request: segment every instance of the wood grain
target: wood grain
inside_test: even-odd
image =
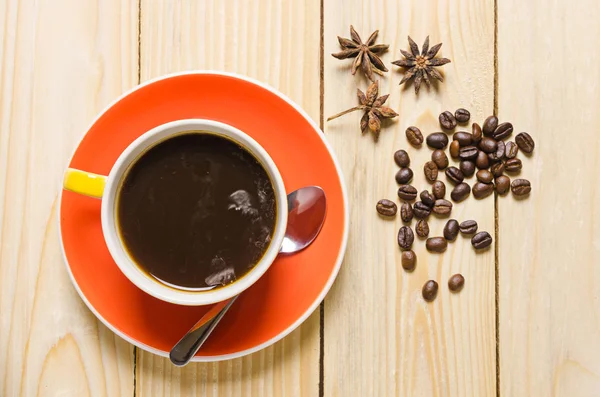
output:
[[[516,200],[510,195],[498,201],[499,224],[500,324],[500,383],[502,396],[597,396],[600,389],[600,324],[598,320],[600,287],[600,193],[598,186],[600,167],[600,143],[597,130],[600,101],[600,73],[595,65],[600,56],[592,49],[600,36],[600,3],[591,1],[549,3],[542,1],[524,2],[510,0],[498,2],[498,69],[499,115],[501,119],[513,121],[515,132],[528,131],[537,142],[533,156],[518,155],[525,162],[520,177],[532,181],[532,192],[526,200]],[[572,54],[582,54],[576,62]]]
[[[356,88],[366,89],[368,83],[362,75],[350,76],[350,61],[340,61],[328,55],[340,50],[335,36],[349,37],[349,25],[353,24],[364,40],[377,28],[381,29],[378,42],[391,45],[382,58],[391,70],[381,81],[380,94],[390,93],[389,105],[401,115],[384,127],[378,142],[360,133],[360,112],[327,123],[325,133],[339,156],[350,192],[351,216],[351,233],[346,259],[334,287],[325,301],[324,396],[495,396],[495,304],[494,249],[476,255],[468,239],[459,236],[443,255],[427,253],[423,239],[416,239],[414,249],[418,257],[417,269],[409,274],[400,267],[400,251],[395,239],[402,220],[391,221],[378,218],[374,206],[381,197],[398,201],[393,153],[400,148],[408,150],[415,175],[413,183],[419,191],[430,187],[423,176],[423,164],[431,157],[431,150],[425,146],[419,149],[412,148],[406,141],[405,128],[415,124],[426,134],[440,130],[437,116],[443,111],[464,107],[471,110],[474,121],[480,121],[493,110],[494,5],[492,1],[352,1],[330,0],[325,2],[325,117],[357,105]],[[442,69],[447,82],[429,90],[422,87],[419,96],[415,95],[413,86],[397,86],[403,74],[389,63],[400,58],[400,48],[408,49],[407,34],[421,45],[428,34],[432,45],[444,41],[440,55],[453,60]],[[451,216],[459,220],[476,219],[482,230],[494,231],[494,197],[479,201],[471,197],[462,203],[456,204]],[[428,304],[421,298],[421,288],[428,279],[436,279],[441,287],[436,301]],[[447,279],[458,271],[466,277],[466,284],[463,292],[453,295],[447,288]],[[430,220],[431,236],[440,236],[446,220],[431,216]],[[452,185],[447,182],[448,196]]]
[[[320,11],[318,2],[266,0],[262,1],[192,1],[160,2],[142,1],[141,36],[141,68],[142,80],[173,72],[194,69],[214,69],[241,73],[265,82],[280,90],[301,105],[315,120],[319,120],[319,53]],[[193,363],[182,369],[173,367],[168,360],[139,350],[137,381],[138,396],[318,396],[319,368],[319,314],[315,313],[296,331],[274,346],[245,358],[212,364]]]
[[[115,97],[136,84],[137,59],[134,33],[137,29],[137,8],[116,0],[91,2],[64,0],[49,2],[2,0],[0,4],[0,339],[0,396],[100,396],[133,395],[133,353],[131,347],[100,324],[85,306],[72,286],[62,261],[57,228],[58,195],[64,169],[73,149],[98,111]]]

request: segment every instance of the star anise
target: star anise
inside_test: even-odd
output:
[[[365,94],[359,89],[357,89],[357,94],[360,104],[360,105],[337,114],[328,118],[327,121],[329,121],[351,112],[358,110],[364,110],[365,112],[360,122],[360,127],[363,134],[367,132],[367,128],[374,134],[376,141],[379,137],[381,126],[381,120],[397,117],[398,115],[393,109],[383,106],[390,94],[378,97],[378,82],[376,81],[369,86]]]
[[[408,36],[411,52],[400,50],[405,59],[392,62],[392,64],[408,69],[400,84],[402,84],[414,78],[414,82],[415,92],[418,93],[422,80],[424,80],[428,87],[431,85],[430,76],[443,83],[443,76],[434,68],[452,62],[448,59],[444,58],[435,58],[435,57],[443,43],[439,43],[429,49],[429,35],[425,40],[421,53],[417,44]]]
[[[376,54],[384,51],[388,49],[390,45],[379,44],[375,45],[374,43],[379,31],[377,30],[371,34],[364,44],[359,36],[351,24],[350,28],[351,40],[337,36],[343,51],[331,55],[338,59],[345,59],[354,57],[355,59],[352,65],[351,72],[354,76],[359,66],[360,66],[365,75],[373,82],[373,72],[381,75],[388,70],[380,58]]]

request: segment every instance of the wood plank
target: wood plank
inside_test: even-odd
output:
[[[600,73],[594,63],[600,56],[592,50],[600,38],[600,3],[590,0],[566,3],[558,2],[508,0],[498,2],[498,71],[499,115],[501,119],[513,121],[515,132],[526,131],[537,141],[533,156],[519,155],[524,164],[520,177],[532,181],[532,192],[526,200],[516,200],[510,196],[498,201],[499,239],[500,387],[502,396],[596,396],[600,388],[600,325],[598,321],[600,281],[600,193],[597,188],[600,170],[600,141],[596,128],[598,124],[597,110],[600,106]],[[581,54],[580,59],[574,62],[573,54]]]
[[[425,251],[424,241],[416,239],[414,249],[418,257],[417,269],[410,274],[400,267],[400,253],[396,240],[401,221],[398,215],[395,221],[383,220],[375,213],[375,203],[382,198],[397,200],[393,153],[401,147],[409,152],[415,177],[413,183],[419,190],[430,187],[423,175],[423,165],[432,155],[427,146],[415,150],[406,142],[405,129],[415,124],[426,134],[441,130],[436,117],[443,111],[464,107],[471,110],[473,120],[480,122],[493,111],[494,1],[461,0],[455,1],[442,0],[425,2],[407,1],[330,0],[325,2],[324,38],[325,42],[325,117],[356,105],[356,88],[366,89],[369,83],[362,75],[350,76],[350,61],[339,61],[329,55],[340,50],[335,36],[349,37],[349,27],[352,23],[365,40],[373,30],[380,28],[378,43],[390,44],[390,49],[382,58],[391,71],[382,78],[380,93],[390,93],[389,105],[401,115],[382,131],[380,140],[376,144],[370,136],[361,136],[359,125],[360,111],[327,123],[325,133],[337,152],[347,181],[351,203],[351,233],[346,259],[336,283],[325,301],[324,395],[330,396],[495,396],[495,288],[494,249],[476,255],[467,238],[459,237],[442,256]],[[403,75],[389,63],[400,58],[400,48],[408,50],[407,34],[421,45],[428,34],[432,45],[443,41],[441,55],[453,61],[442,68],[446,82],[429,91],[424,87],[416,97],[412,85],[406,88],[397,86]],[[494,196],[480,201],[471,198],[455,206],[451,216],[459,220],[476,219],[482,230],[494,231]],[[434,303],[426,303],[421,296],[421,288],[428,279],[436,279],[441,287]],[[449,276],[459,271],[467,278],[464,290],[453,296],[446,287]],[[441,235],[445,219],[430,218],[431,236]]]
[[[73,149],[96,113],[117,96],[137,83],[137,6],[116,0],[89,2],[62,0],[49,2],[2,0],[0,4],[0,228],[0,396],[45,395],[109,396],[133,394],[133,352],[130,346],[100,324],[85,306],[72,286],[62,261],[57,232],[57,200],[63,173]]]
[[[282,2],[278,0],[250,1],[198,1],[161,2],[142,1],[142,42],[141,61],[142,80],[173,72],[192,69],[213,69],[241,73],[265,82],[277,88],[301,105],[315,120],[319,120],[319,36],[320,32],[319,3],[297,0]],[[181,369],[172,366],[168,360],[139,350],[137,381],[138,396],[318,396],[319,368],[319,313],[314,313],[300,328],[272,347],[244,358],[211,364],[193,363]]]

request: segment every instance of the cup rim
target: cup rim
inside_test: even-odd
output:
[[[109,252],[122,273],[136,286],[157,299],[175,304],[195,306],[212,304],[229,299],[241,293],[255,283],[268,269],[277,257],[284,238],[287,225],[287,196],[283,180],[276,165],[265,149],[249,135],[234,127],[218,121],[197,118],[193,119],[181,119],[162,124],[151,129],[140,136],[129,145],[119,156],[108,175],[101,205],[101,221],[103,233]],[[263,256],[254,267],[243,276],[232,283],[213,290],[203,291],[192,291],[169,286],[161,283],[142,271],[127,251],[119,234],[116,218],[116,209],[117,195],[121,181],[129,168],[147,149],[161,142],[186,131],[206,131],[210,134],[223,136],[238,143],[256,157],[267,172],[272,183],[276,201],[276,221],[271,241]]]

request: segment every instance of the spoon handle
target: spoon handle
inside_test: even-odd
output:
[[[235,301],[239,295],[227,301],[220,302],[214,305],[177,343],[170,352],[169,357],[172,363],[178,366],[185,366],[193,357],[215,328],[225,314]]]

